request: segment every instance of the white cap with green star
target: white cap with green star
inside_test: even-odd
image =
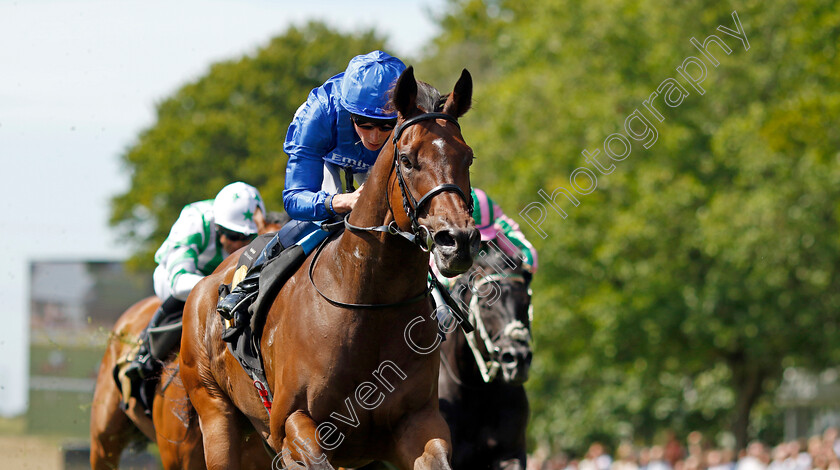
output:
[[[254,215],[258,207],[265,214],[265,207],[259,192],[256,188],[243,182],[235,182],[224,187],[215,198],[213,205],[214,217],[217,224],[229,230],[249,235],[257,233],[257,227],[254,220]]]

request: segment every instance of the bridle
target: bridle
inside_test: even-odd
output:
[[[472,217],[473,211],[473,204],[470,196],[465,195],[459,186],[451,183],[441,184],[430,190],[417,201],[406,186],[400,167],[399,160],[398,142],[404,130],[412,125],[426,120],[443,119],[453,123],[460,131],[460,126],[456,118],[444,113],[425,113],[404,121],[400,126],[395,129],[393,138],[394,150],[393,161],[397,178],[401,192],[404,211],[411,221],[411,228],[415,235],[415,239],[419,238],[421,229],[425,230],[426,236],[426,251],[430,251],[434,244],[429,229],[418,222],[418,214],[422,209],[425,203],[429,202],[433,197],[443,192],[452,191],[459,195],[466,204],[468,212]]]
[[[507,324],[502,330],[491,336],[482,318],[477,292],[479,288],[491,282],[504,281],[527,284],[525,277],[521,274],[515,273],[492,273],[477,280],[469,289],[472,294],[469,306],[469,322],[475,326],[475,331],[465,333],[468,345],[473,354],[483,379],[487,383],[493,382],[501,365],[499,358],[500,349],[494,343],[503,335],[508,336],[514,340],[530,342],[531,338],[529,328],[520,321],[515,320]],[[490,358],[486,359],[479,348],[479,339],[482,343]],[[532,320],[532,305],[529,304],[529,321]],[[479,338],[475,337],[477,331]],[[449,363],[445,366],[449,369]]]
[[[366,227],[356,226],[349,222],[349,213],[344,220],[344,224],[347,229],[354,231],[366,231],[383,232],[400,236],[417,245],[425,252],[429,252],[435,245],[431,232],[426,226],[419,223],[418,214],[429,201],[438,194],[445,192],[456,192],[466,204],[469,215],[473,215],[473,205],[471,197],[466,195],[458,185],[450,183],[441,184],[430,190],[417,201],[407,187],[404,177],[400,168],[398,143],[404,131],[409,127],[423,121],[441,119],[451,122],[460,130],[460,126],[456,117],[443,113],[424,113],[406,120],[395,128],[392,140],[394,148],[392,161],[401,193],[403,209],[411,222],[411,232],[402,231],[394,220],[389,225]]]
[[[457,184],[447,183],[438,185],[416,200],[408,189],[400,169],[398,144],[401,136],[408,127],[423,121],[441,119],[454,123],[460,131],[460,126],[456,117],[443,113],[424,113],[406,120],[394,129],[392,141],[394,147],[393,158],[393,163],[402,198],[403,209],[411,222],[411,232],[404,231],[393,221],[386,225],[365,227],[357,226],[349,222],[349,214],[344,217],[343,224],[346,229],[358,232],[362,231],[381,232],[401,236],[410,242],[417,245],[423,252],[429,252],[435,245],[432,234],[428,227],[419,223],[418,214],[429,201],[438,194],[445,192],[456,192],[466,204],[470,215],[473,213],[473,205],[471,197],[466,195]],[[400,302],[381,304],[347,303],[337,301],[326,296],[314,283],[313,272],[316,260],[330,237],[326,238],[318,248],[309,267],[309,277],[314,289],[326,300],[337,307],[361,309],[392,308],[416,303],[426,298],[435,286],[436,282],[431,283],[423,292],[416,296]],[[431,278],[436,281],[433,273]],[[332,229],[324,226],[326,230]]]

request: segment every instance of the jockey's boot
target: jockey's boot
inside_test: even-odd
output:
[[[156,311],[151,320],[144,330],[140,333],[139,338],[140,345],[137,353],[132,361],[125,367],[124,372],[125,376],[129,378],[133,384],[141,380],[151,377],[160,370],[160,363],[152,357],[149,340],[149,330],[160,325],[166,317],[167,313],[162,304]]]
[[[282,249],[279,236],[275,235],[266,245],[249,269],[245,277],[225,296],[218,301],[217,306],[218,313],[225,319],[230,320],[236,317],[237,322],[247,317],[247,312],[248,308],[256,298],[258,294],[260,274],[264,266],[278,255]]]

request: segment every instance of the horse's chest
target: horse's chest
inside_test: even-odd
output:
[[[418,389],[408,371],[401,367],[394,361],[384,360],[375,367],[371,368],[371,372],[357,377],[332,377],[315,389],[310,389],[310,414],[327,429],[331,429],[338,437],[351,440],[358,436],[364,439],[370,439],[370,432],[388,428],[404,414],[419,408],[428,403],[430,397],[417,393]]]

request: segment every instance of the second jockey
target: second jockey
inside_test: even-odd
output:
[[[160,371],[160,362],[152,356],[149,341],[149,329],[179,320],[186,300],[190,292],[199,281],[209,274],[230,254],[249,243],[256,237],[258,230],[255,217],[260,210],[265,215],[265,207],[258,189],[241,181],[225,186],[214,199],[195,202],[184,207],[166,239],[154,256],[158,265],[154,272],[154,290],[162,303],[140,335],[139,349],[129,364],[119,373],[121,385],[125,387],[131,385],[132,390],[140,380],[155,376]],[[130,381],[126,384],[122,377]]]

